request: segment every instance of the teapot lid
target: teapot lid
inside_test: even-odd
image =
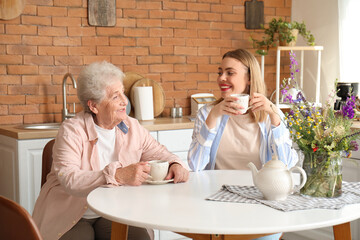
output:
[[[279,160],[276,154],[273,154],[272,157],[273,158],[264,165],[264,166],[272,168],[286,168],[286,166],[283,162]]]

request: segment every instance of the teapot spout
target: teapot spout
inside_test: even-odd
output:
[[[255,178],[258,173],[258,170],[254,164],[255,163],[249,162],[247,165],[250,169],[251,170],[253,179]]]

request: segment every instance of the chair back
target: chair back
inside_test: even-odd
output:
[[[52,153],[53,146],[55,142],[55,139],[52,139],[46,144],[43,150],[42,159],[42,169],[41,184],[41,188],[46,181],[46,178],[51,169],[52,163],[53,162]]]
[[[42,240],[40,232],[30,214],[21,206],[15,202],[0,195],[0,239],[17,239],[38,240]]]

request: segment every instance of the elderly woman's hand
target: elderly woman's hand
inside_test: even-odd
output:
[[[129,165],[129,166],[117,169],[115,174],[115,178],[118,183],[122,185],[127,185],[138,186],[140,185],[147,180],[150,172],[150,167],[147,162],[137,162],[139,163]]]
[[[189,171],[186,169],[181,165],[177,163],[172,163],[170,167],[167,175],[165,179],[165,180],[174,179],[174,183],[186,182],[188,179],[189,175]]]

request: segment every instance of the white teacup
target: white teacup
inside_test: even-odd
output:
[[[169,163],[167,161],[161,160],[153,160],[149,162],[151,168],[150,173],[150,180],[155,181],[160,181],[164,180],[168,172]]]
[[[248,106],[249,102],[249,94],[231,94],[232,97],[236,97],[238,100],[235,102],[244,108],[240,109],[239,110],[241,114],[242,114],[246,113],[247,110],[251,108],[251,107]]]

